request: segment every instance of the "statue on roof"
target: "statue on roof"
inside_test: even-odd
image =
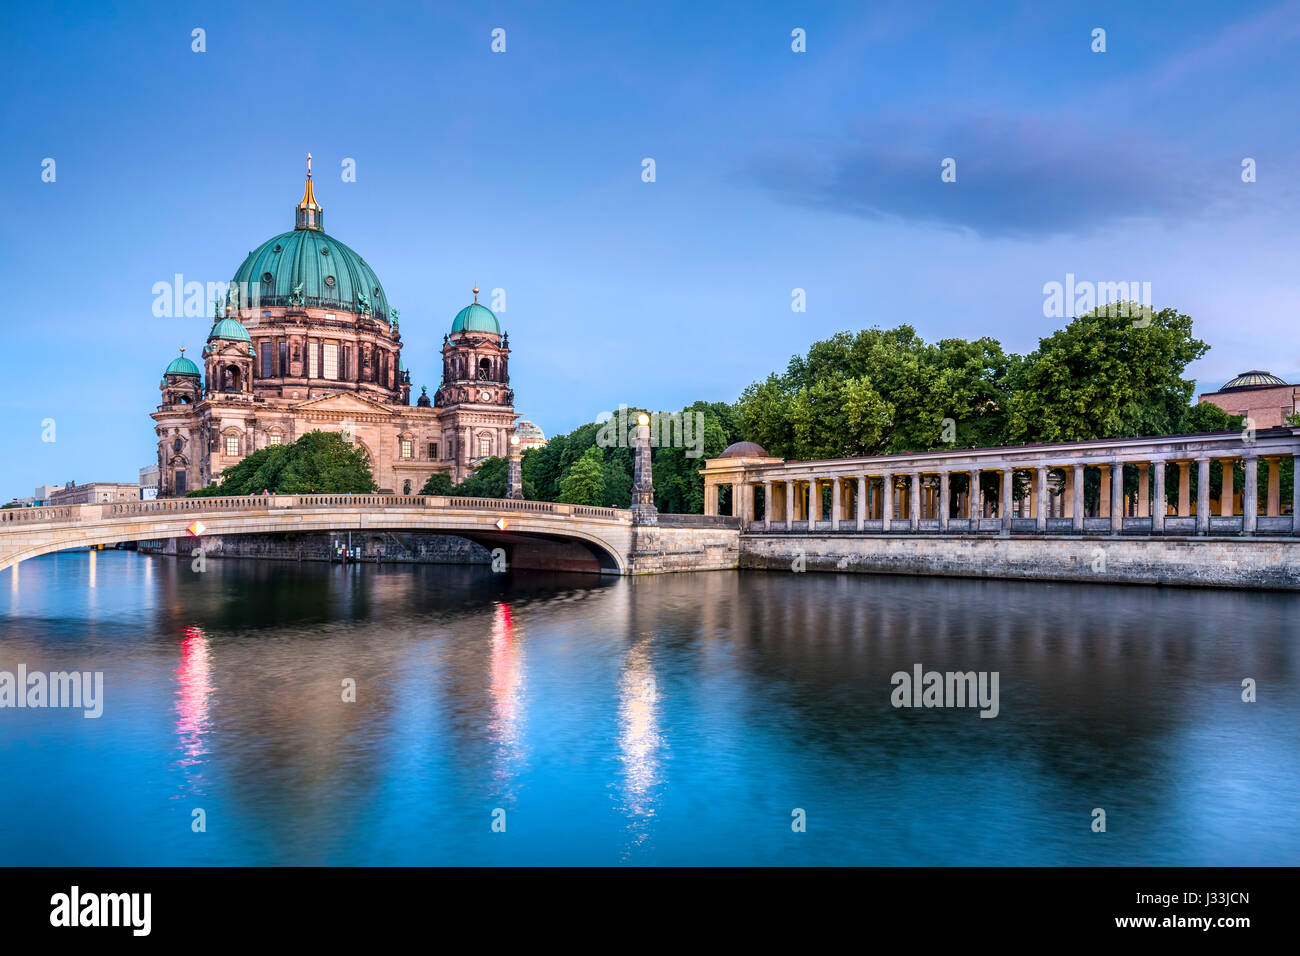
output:
[[[371,315],[371,308],[369,300],[364,291],[358,292],[358,300],[361,306],[360,311],[362,316],[367,316]]]
[[[291,305],[303,305],[303,297],[302,292],[303,286],[303,282],[299,282],[293,287],[290,298]]]

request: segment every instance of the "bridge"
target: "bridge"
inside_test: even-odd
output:
[[[169,538],[194,538],[190,527],[203,526],[195,545],[206,535],[365,531],[425,532],[447,534],[469,539],[489,549],[504,548],[509,567],[629,574],[633,539],[632,511],[628,510],[532,501],[429,496],[313,494],[186,498],[0,510],[0,570],[41,554],[73,548]]]

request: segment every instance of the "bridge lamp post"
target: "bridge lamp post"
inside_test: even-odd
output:
[[[632,502],[633,522],[641,524],[657,524],[658,513],[654,503],[654,492],[652,478],[650,438],[650,417],[644,412],[638,415],[636,429]]]
[[[510,448],[508,464],[508,478],[507,499],[523,499],[522,485],[521,454],[519,448],[520,440],[518,434],[511,434],[510,439]]]

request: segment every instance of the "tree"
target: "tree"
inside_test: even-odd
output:
[[[575,504],[597,505],[601,503],[605,489],[604,463],[600,448],[593,446],[586,450],[580,458],[572,464],[562,479],[560,493],[557,500],[561,502]]]
[[[1064,328],[1043,339],[1016,372],[1008,426],[1009,443],[1069,441],[1171,433],[1184,419],[1196,384],[1182,375],[1188,364],[1206,353],[1208,345],[1192,336],[1192,319],[1170,308],[1152,314],[1148,323],[1140,326],[1120,308],[1105,305],[1073,320]]]
[[[429,496],[446,496],[452,494],[453,485],[449,476],[443,472],[432,473],[422,488],[419,494]]]
[[[224,471],[218,484],[189,492],[187,496],[219,496],[260,494],[264,489],[276,493],[297,494],[314,492],[323,493],[372,493],[377,487],[370,470],[368,456],[360,446],[346,441],[338,433],[311,431],[290,445],[268,446],[251,454]]]

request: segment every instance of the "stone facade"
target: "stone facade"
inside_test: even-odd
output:
[[[1259,381],[1265,384],[1227,385],[1219,391],[1199,395],[1199,402],[1214,404],[1229,414],[1247,416],[1257,428],[1269,428],[1286,425],[1288,417],[1300,411],[1300,386],[1286,383],[1265,372],[1244,373],[1233,381]],[[1247,378],[1253,374],[1256,378]]]

